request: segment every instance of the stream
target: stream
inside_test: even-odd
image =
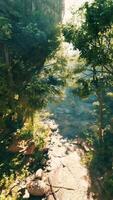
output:
[[[60,133],[63,137],[65,137],[69,139],[73,139],[78,136],[85,134],[87,134],[87,132],[92,132],[90,131],[94,129],[94,125],[95,119],[94,112],[92,112],[93,108],[93,103],[95,100],[95,96],[90,96],[86,99],[83,99],[78,96],[75,96],[72,91],[74,89],[72,88],[65,88],[65,95],[64,100],[60,100],[59,102],[49,102],[48,107],[48,111],[53,114],[52,119],[54,119],[57,124],[58,124]],[[76,10],[86,2],[86,0],[78,0],[80,1],[74,0],[64,0],[65,2],[65,10],[63,19],[63,23],[65,24],[70,21],[70,20],[72,16],[72,12],[71,12],[73,8]],[[73,45],[69,44],[65,46],[65,51],[67,51],[69,55],[73,55],[73,53],[76,57],[76,51],[74,51],[72,46]],[[88,2],[92,2],[92,0],[88,0]]]
[[[95,118],[93,111],[92,113],[93,107],[93,102],[95,101],[95,97],[93,96],[89,96],[89,98],[85,99],[80,98],[82,97],[76,96],[74,95],[71,88],[66,88],[65,91],[65,95],[64,100],[62,100],[56,103],[57,102],[50,102],[48,105],[48,111],[53,114],[51,118],[54,119],[57,124],[58,124],[60,133],[63,137],[69,139],[73,139],[81,135],[86,134],[93,129]]]

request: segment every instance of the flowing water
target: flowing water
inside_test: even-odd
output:
[[[63,101],[62,100],[58,103],[53,102],[49,103],[48,108],[48,109],[52,114],[53,112],[53,117],[51,118],[55,119],[56,123],[59,125],[60,133],[61,134],[65,137],[69,138],[74,138],[78,135],[85,133],[91,128],[94,122],[94,116],[92,116],[92,111],[93,107],[92,104],[95,99],[94,97],[90,97],[87,99],[83,99],[77,96],[74,96],[71,88],[66,88],[65,91],[65,97]],[[65,0],[65,13],[63,21],[63,23],[70,21],[72,15],[71,14],[71,8],[79,9],[78,8],[87,0]],[[75,54],[77,53],[73,50],[72,45],[68,44],[68,46],[66,43],[66,50],[70,55]],[[88,0],[90,1],[92,0]]]
[[[92,115],[93,103],[93,102],[95,99],[95,97],[91,96],[87,99],[83,99],[78,96],[75,96],[73,93],[71,88],[66,88],[65,93],[65,98],[58,103],[53,102],[49,103],[48,108],[48,109],[53,115],[52,117],[56,122],[59,126],[60,134],[69,139],[72,139],[81,134],[87,134],[87,132],[92,130],[95,119],[94,115]]]

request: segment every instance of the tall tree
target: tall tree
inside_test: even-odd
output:
[[[60,43],[59,38],[60,32],[56,25],[61,21],[58,17],[61,13],[61,11],[54,1],[50,1],[44,2],[37,0],[16,0],[18,1],[10,0],[0,0],[0,47],[1,45],[0,54],[0,97],[1,95],[0,104],[0,108],[1,124],[6,121],[7,118],[14,121],[18,124],[17,122],[25,120],[25,119],[28,114],[32,114],[33,110],[40,108],[44,105],[53,88],[42,75],[44,68],[44,64],[46,60],[49,56],[53,55]],[[54,10],[57,14],[57,18],[55,18]],[[51,6],[54,5],[55,9]],[[50,12],[54,9],[52,13]]]
[[[90,75],[88,83],[88,85],[92,87],[93,91],[95,91],[97,96],[97,99],[99,103],[99,136],[100,140],[102,140],[103,134],[103,129],[105,128],[104,123],[104,97],[111,88],[111,83],[113,79],[112,77],[113,73],[113,18],[113,1],[111,0],[95,0],[92,4],[85,3],[83,7],[79,10],[83,17],[81,20],[81,23],[77,24],[69,24],[64,27],[63,30],[64,35],[67,41],[72,43],[75,49],[78,49],[80,53],[80,57],[84,59],[86,61],[85,64],[85,70],[89,70],[90,71]]]

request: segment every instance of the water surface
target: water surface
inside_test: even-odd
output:
[[[65,98],[58,103],[54,102],[50,102],[48,106],[48,110],[53,114],[52,118],[54,119],[59,126],[61,136],[62,134],[64,138],[65,137],[66,137],[70,139],[74,138],[79,135],[85,133],[89,131],[94,123],[95,119],[94,115],[93,114],[93,102],[95,99],[95,97],[91,96],[87,99],[83,99],[78,96],[75,96],[72,91],[72,89],[68,88],[65,92]]]

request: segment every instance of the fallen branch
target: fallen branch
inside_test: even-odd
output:
[[[58,186],[52,185],[53,188],[56,188],[69,190],[76,190],[74,188],[70,188],[63,186]],[[50,186],[50,184],[46,184],[49,186]]]
[[[54,198],[54,200],[59,200],[57,197],[55,192],[54,192],[52,184],[50,178],[48,176],[48,180],[51,191]]]
[[[48,192],[50,193],[45,196],[48,197],[53,194],[50,192]],[[60,189],[60,188],[55,191],[53,192],[56,193],[60,190]],[[46,185],[51,186],[49,184]]]

